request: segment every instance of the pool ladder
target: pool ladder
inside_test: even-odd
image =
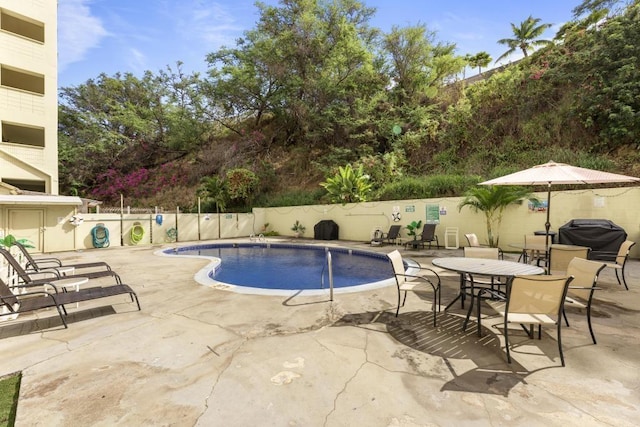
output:
[[[327,261],[323,267],[321,275],[321,288],[325,289],[324,281],[324,277],[325,269],[327,270],[328,274],[329,285],[330,291],[330,301],[333,301],[333,279],[332,262],[332,258],[331,253],[327,248],[326,253],[327,253],[326,260]]]

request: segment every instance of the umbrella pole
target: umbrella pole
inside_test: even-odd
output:
[[[549,247],[549,242],[550,220],[550,202],[551,188],[551,184],[549,181],[548,185],[547,206],[546,213],[545,234],[546,236],[545,245],[548,249]]]

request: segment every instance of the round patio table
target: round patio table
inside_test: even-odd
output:
[[[473,308],[475,297],[473,275],[500,277],[510,278],[519,275],[539,275],[545,273],[545,269],[537,266],[511,261],[462,257],[446,257],[442,258],[434,258],[431,263],[437,267],[447,270],[457,272],[460,276],[460,287],[459,292],[455,299],[445,307],[445,311],[459,299],[461,300],[462,308],[464,308],[464,299],[467,294],[470,298],[470,303],[463,329],[465,330]],[[471,275],[470,286],[466,286],[465,275]],[[478,321],[478,334],[480,335],[480,325]],[[497,283],[494,285],[504,285],[504,283]]]

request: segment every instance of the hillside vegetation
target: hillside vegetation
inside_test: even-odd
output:
[[[139,77],[130,74],[100,75],[79,86],[60,89],[59,124],[60,192],[102,200],[107,204],[119,204],[121,193],[130,206],[177,206],[186,211],[195,209],[198,194],[203,196],[203,209],[242,210],[252,207],[309,204],[330,201],[321,183],[335,175],[339,166],[361,167],[372,189],[369,200],[381,200],[459,195],[479,181],[552,160],[640,177],[640,2],[586,0],[575,8],[576,18],[561,29],[552,43],[481,81],[469,85],[460,77],[468,64],[451,43],[437,41],[436,35],[423,25],[394,28],[386,34],[368,24],[375,11],[357,0],[322,1],[284,0],[276,8],[258,3],[261,16],[256,26],[234,45],[207,55],[207,75],[185,74],[179,65]]]

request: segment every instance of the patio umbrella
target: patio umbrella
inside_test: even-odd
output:
[[[632,182],[640,181],[639,178],[573,166],[566,164],[550,161],[550,162],[517,172],[480,183],[480,185],[518,185],[522,186],[547,185],[547,204],[545,230],[547,247],[548,246],[550,223],[550,206],[551,186],[554,184],[594,184]]]

